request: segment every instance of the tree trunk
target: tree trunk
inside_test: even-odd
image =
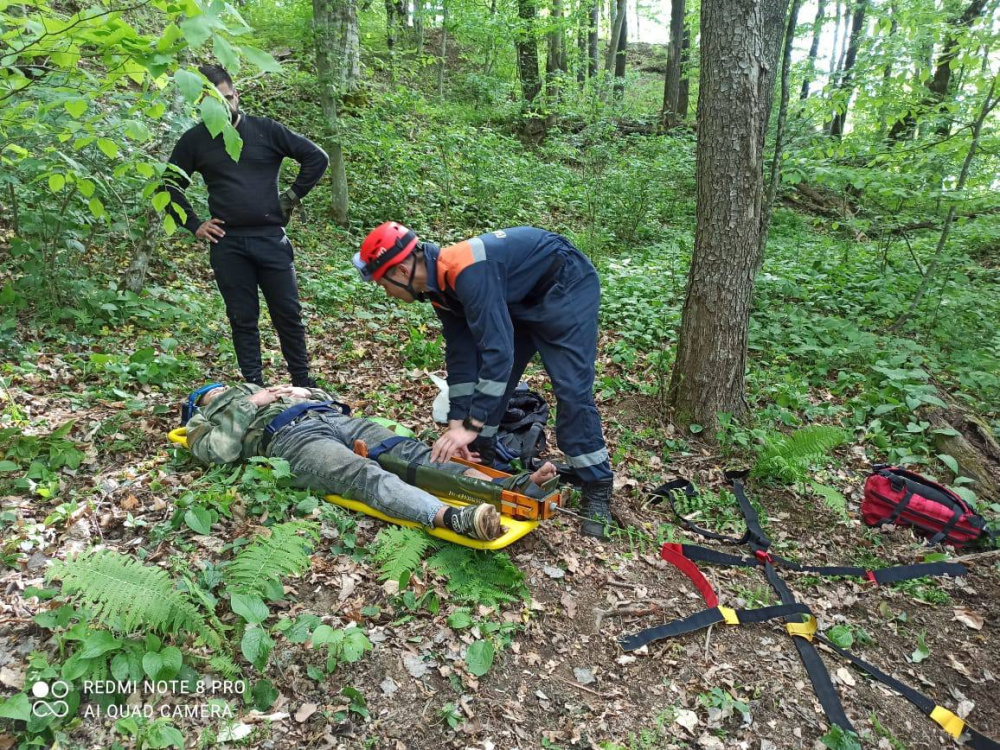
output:
[[[830,55],[829,74],[829,79],[832,83],[837,70],[838,46],[841,20],[842,16],[842,4],[841,0],[837,0],[835,7],[833,37]]]
[[[588,77],[592,78],[596,77],[599,66],[599,23],[600,9],[599,0],[593,0],[590,9],[590,21],[588,33]]]
[[[448,0],[443,0],[442,5],[442,34],[440,56],[440,62],[438,72],[438,98],[443,100],[444,81],[447,49],[447,42],[448,32],[447,28],[449,11]]]
[[[532,105],[541,88],[538,65],[537,41],[534,30],[535,12],[535,0],[518,0],[518,13],[521,24],[516,41],[519,75],[521,83],[523,101],[525,105]]]
[[[837,90],[843,95],[846,94],[842,109],[838,106],[831,122],[829,132],[831,136],[838,138],[842,136],[851,98],[853,94],[852,73],[857,57],[860,42],[864,34],[865,19],[868,0],[858,0],[852,16],[852,23],[850,36],[845,59],[837,86]]]
[[[675,420],[681,425],[702,424],[709,439],[714,436],[720,411],[742,417],[749,410],[744,397],[750,306],[760,244],[764,135],[772,102],[788,0],[703,0],[701,10],[701,76],[697,118],[697,220],[695,246],[687,287],[676,361],[671,375],[670,398]]]
[[[677,111],[679,119],[683,120],[687,118],[689,109],[689,90],[691,33],[689,25],[685,24],[683,34],[681,62],[681,80],[679,90]]]
[[[663,107],[661,116],[664,129],[669,129],[675,127],[681,118],[678,112],[679,107],[681,72],[681,63],[683,40],[685,8],[685,0],[671,0],[670,41],[668,51]]]
[[[618,49],[622,33],[622,28],[625,23],[626,16],[627,0],[617,0],[617,4],[611,34],[609,38],[608,47],[605,63],[605,70],[609,72],[613,72],[615,68]]]
[[[826,0],[819,0],[818,4],[817,13],[813,25],[813,33],[808,55],[807,70],[803,80],[800,95],[800,100],[804,100],[808,98],[811,83],[815,75],[816,65],[816,60],[823,27],[825,19],[825,12]]]
[[[124,282],[126,289],[137,294],[142,291],[149,266],[155,250],[155,240],[160,234],[153,229],[159,225],[159,219],[155,210],[148,202],[142,216],[137,223],[145,229],[140,233],[134,249],[132,259],[124,275]],[[17,230],[15,212],[14,232],[16,236]]]
[[[765,191],[765,197],[763,202],[757,266],[758,272],[763,262],[773,208],[781,178],[780,168],[783,154],[784,136],[790,93],[789,81],[792,55],[798,16],[802,0],[792,0],[785,35],[781,68],[780,103],[775,132],[773,151],[768,180]]]
[[[616,99],[621,99],[624,95],[626,66],[627,60],[628,27],[627,16],[627,2],[623,2],[619,12],[622,18],[622,22],[620,26],[620,34],[616,48],[614,71],[614,84],[613,91]]]
[[[422,57],[424,40],[424,0],[414,0],[414,28],[416,36],[416,53],[418,58]]]
[[[348,226],[348,197],[346,169],[342,146],[342,132],[338,114],[338,104],[344,90],[345,70],[350,64],[348,51],[352,18],[355,38],[357,25],[356,0],[313,0],[316,53],[317,79],[319,83],[321,107],[326,120],[330,138],[326,146],[330,157],[331,195],[330,217],[340,226]]]
[[[551,0],[550,13],[550,22],[552,27],[547,36],[546,83],[548,95],[553,102],[558,98],[559,80],[562,70],[562,63],[564,59],[564,31],[562,27],[563,16],[562,5],[562,0]]]

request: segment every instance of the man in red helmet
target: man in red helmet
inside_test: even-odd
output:
[[[583,481],[583,534],[603,538],[611,521],[610,507],[613,477],[593,395],[600,296],[599,276],[590,261],[563,236],[532,227],[515,227],[486,234],[443,248],[419,239],[415,233],[396,222],[387,222],[370,232],[353,262],[364,280],[377,282],[392,296],[405,302],[430,301],[444,328],[450,404],[448,431],[433,446],[432,461],[443,461],[455,454],[467,457],[470,450],[478,451],[483,464],[491,463],[493,441],[501,416],[529,361],[537,351],[552,381],[557,403],[556,439],[568,462]]]

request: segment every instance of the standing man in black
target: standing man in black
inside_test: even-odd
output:
[[[263,386],[263,374],[260,348],[258,287],[263,293],[294,387],[316,387],[309,373],[309,365],[291,245],[284,230],[295,207],[323,176],[329,162],[326,153],[312,142],[269,118],[249,116],[239,110],[239,96],[228,73],[220,66],[208,65],[198,68],[226,100],[231,111],[232,123],[244,142],[238,163],[227,154],[221,134],[214,139],[203,122],[184,132],[170,156],[167,186],[172,202],[181,207],[187,216],[174,218],[194,235],[211,243],[210,261],[226,306],[237,358],[244,380]],[[184,194],[195,171],[201,173],[207,188],[210,219],[201,221]],[[301,166],[293,186],[279,195],[278,176],[283,158],[296,160]]]

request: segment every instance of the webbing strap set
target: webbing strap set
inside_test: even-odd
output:
[[[743,487],[746,472],[726,472],[726,479],[730,482],[746,524],[746,532],[738,538],[703,529],[683,519],[674,507],[674,494],[681,491],[690,498],[698,495],[688,480],[674,480],[654,490],[652,496],[668,502],[683,526],[708,538],[750,547],[754,557],[743,557],[700,546],[668,543],[663,545],[659,556],[687,576],[703,596],[708,609],[618,640],[624,651],[633,651],[656,641],[697,631],[718,624],[737,625],[784,619],[786,631],[791,635],[818,699],[829,721],[847,731],[853,731],[828,672],[813,643],[816,639],[866,673],[909,701],[956,739],[965,734],[966,745],[977,750],[1000,750],[1000,744],[971,728],[959,716],[907,685],[831,642],[817,631],[817,622],[807,604],[800,603],[777,572],[777,565],[796,571],[828,576],[849,576],[869,581],[876,585],[935,575],[966,576],[967,568],[957,563],[926,563],[871,570],[854,566],[807,566],[773,555],[768,551],[771,543],[760,524],[759,518]],[[716,592],[697,566],[696,561],[739,567],[761,567],[781,604],[749,610],[721,607]]]
[[[286,409],[274,417],[264,429],[261,439],[261,448],[265,453],[271,441],[278,432],[309,413],[338,413],[347,415],[351,413],[351,408],[342,402],[332,401],[318,402],[303,401]]]

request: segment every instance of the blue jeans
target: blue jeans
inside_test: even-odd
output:
[[[364,419],[339,414],[312,412],[303,419],[280,430],[269,445],[268,455],[287,459],[296,486],[327,494],[334,494],[359,501],[389,516],[418,523],[431,528],[436,513],[445,506],[439,499],[425,491],[407,484],[397,476],[382,469],[378,463],[353,452],[354,441],[363,440],[370,450],[395,434],[387,428]],[[463,474],[467,467],[451,462],[437,464],[430,461],[430,448],[419,441],[403,440],[388,451],[409,462],[417,462],[453,474]]]

